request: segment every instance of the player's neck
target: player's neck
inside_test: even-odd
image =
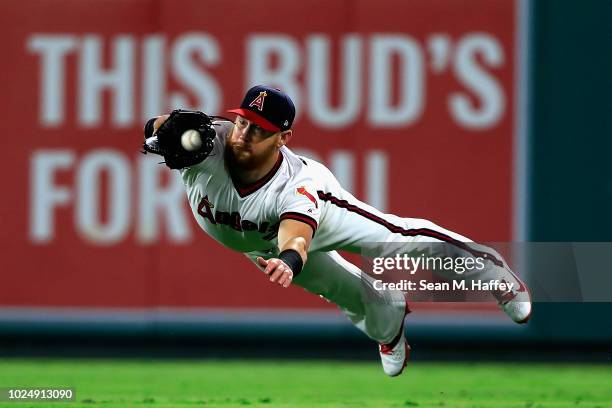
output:
[[[239,184],[244,186],[249,185],[255,183],[266,176],[276,165],[281,155],[280,151],[276,151],[275,154],[270,155],[268,159],[255,169],[246,169],[238,167],[234,167],[232,170],[232,175]]]

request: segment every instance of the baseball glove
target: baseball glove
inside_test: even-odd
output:
[[[155,118],[147,122],[144,129],[145,140],[143,145],[144,153],[151,153],[163,156],[165,160],[165,164],[172,169],[180,169],[192,166],[201,162],[209,156],[213,148],[213,141],[216,135],[212,122],[212,118],[205,114],[199,111],[180,110],[180,109],[171,112],[167,120],[153,134],[153,124]],[[181,143],[181,137],[185,131],[194,129],[198,131],[202,140],[202,144],[199,149],[192,151],[188,151],[184,149]]]

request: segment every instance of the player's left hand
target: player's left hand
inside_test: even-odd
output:
[[[261,257],[257,257],[257,262],[260,267],[264,268],[264,273],[270,276],[270,281],[277,283],[285,288],[289,287],[292,281],[293,277],[293,273],[290,267],[281,260],[277,258],[271,258],[266,260]]]

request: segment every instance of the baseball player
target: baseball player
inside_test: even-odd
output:
[[[461,276],[463,280],[494,279],[513,284],[513,289],[497,294],[501,309],[516,323],[527,322],[531,312],[531,299],[526,286],[510,269],[498,253],[424,219],[405,218],[383,213],[359,200],[342,188],[332,173],[321,163],[295,154],[286,146],[291,139],[295,108],[289,96],[277,89],[265,86],[255,86],[247,91],[240,107],[229,111],[237,115],[235,121],[209,117],[200,112],[178,111],[149,120],[145,126],[145,150],[164,156],[169,167],[180,170],[194,218],[205,232],[222,244],[245,255],[262,270],[271,282],[285,288],[293,283],[336,304],[356,327],[378,343],[384,372],[390,376],[399,375],[405,367],[410,348],[404,335],[403,324],[408,308],[403,291],[381,290],[374,285],[374,279],[338,254],[337,249],[357,253],[372,249],[371,243],[390,243],[406,248],[405,253],[481,257],[488,264],[485,269],[472,271]],[[189,129],[199,130],[203,146],[185,144],[181,137]],[[386,256],[383,244],[377,256]]]

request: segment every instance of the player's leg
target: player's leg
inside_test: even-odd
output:
[[[371,338],[380,343],[390,343],[397,335],[401,327],[406,311],[406,303],[402,291],[383,291],[374,289],[372,278],[365,274],[357,267],[340,256],[335,250],[331,252],[318,252],[310,253],[304,269],[294,282],[310,292],[320,295],[340,308],[358,328]]]
[[[500,254],[492,248],[478,244],[459,234],[441,227],[428,220],[409,218],[402,218],[391,215],[385,215],[384,219],[390,223],[386,226],[398,227],[392,231],[387,228],[378,232],[377,241],[381,243],[378,256],[393,256],[397,253],[406,253],[413,257],[423,254],[430,258],[480,258],[484,259],[484,268],[467,268],[459,275],[456,270],[441,268],[430,268],[433,272],[447,279],[463,279],[469,282],[478,281],[483,282],[496,281],[512,284],[512,289],[508,291],[494,291],[496,296],[503,311],[516,322],[523,323],[529,319],[531,312],[531,301],[528,289],[522,280],[513,272]]]
[[[350,251],[360,252],[366,256],[377,257],[395,257],[395,255],[424,256],[431,258],[459,258],[482,257],[486,259],[484,269],[473,268],[459,275],[451,269],[431,267],[426,268],[447,279],[461,279],[469,282],[498,281],[513,285],[513,289],[506,293],[495,293],[501,307],[508,316],[518,323],[526,322],[531,313],[531,299],[527,287],[510,269],[499,253],[490,248],[475,243],[466,237],[441,227],[428,220],[412,218],[404,218],[391,214],[386,214],[358,200],[347,192],[343,192],[341,198],[336,200],[326,199],[332,204],[345,210],[337,228],[343,232],[339,246]],[[319,239],[333,241],[335,236],[320,236],[326,231],[319,231]],[[331,230],[328,234],[335,234],[337,230]]]
[[[365,274],[356,266],[347,261],[336,252],[314,252],[308,254],[308,259],[301,273],[294,279],[293,284],[300,286],[312,293],[318,295],[335,304],[341,309],[358,328],[375,341],[382,343],[387,343],[394,339],[398,333],[404,318],[406,309],[405,299],[401,291],[380,291],[373,288],[372,278]],[[253,254],[246,254],[256,265],[255,259],[257,255]]]
[[[309,254],[309,258],[303,271],[296,279],[295,283],[314,293],[318,294],[337,305],[359,329],[371,338],[379,343],[379,351],[384,372],[388,375],[395,376],[400,375],[406,365],[410,348],[405,338],[403,325],[407,307],[404,294],[400,291],[384,291],[375,289],[372,278],[363,272],[357,267],[340,256],[335,250],[331,252],[314,252]]]
[[[400,374],[406,362],[409,348],[405,339],[403,331],[403,323],[407,308],[403,291],[386,291],[376,290],[373,286],[373,279],[363,272],[356,266],[344,259],[336,251],[330,252],[313,252],[308,254],[308,259],[301,273],[294,279],[293,283],[337,305],[356,327],[381,345],[381,357],[386,374],[394,376]],[[248,257],[253,261],[254,255],[249,253]]]

